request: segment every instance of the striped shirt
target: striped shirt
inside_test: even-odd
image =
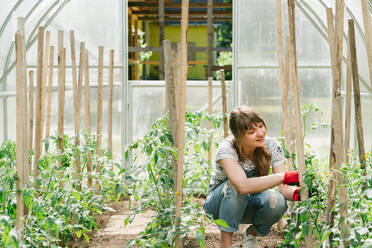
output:
[[[208,190],[208,192],[215,188],[228,179],[221,165],[217,162],[222,159],[226,158],[230,158],[236,160],[245,172],[248,178],[254,176],[254,171],[255,165],[252,160],[241,161],[238,156],[237,152],[232,142],[232,137],[228,137],[220,144],[216,154],[215,165],[215,170],[212,176],[210,184]],[[266,144],[266,149],[270,152],[272,156],[270,164],[271,168],[281,165],[285,162],[285,158],[284,153],[278,142],[273,138],[267,137],[265,138]]]

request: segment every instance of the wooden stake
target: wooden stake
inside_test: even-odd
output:
[[[213,53],[212,55],[213,40],[213,0],[208,0],[207,3],[207,19],[208,37],[208,41],[207,54],[208,58],[207,71],[207,77],[211,77],[212,75],[212,71],[211,71],[213,64]]]
[[[17,87],[16,96],[16,127],[17,125],[16,134],[16,171],[18,179],[16,183],[17,188],[16,199],[17,204],[16,209],[16,218],[17,220],[16,229],[20,234],[21,241],[23,238],[23,226],[24,222],[23,218],[24,214],[24,204],[23,191],[25,180],[25,171],[28,164],[27,125],[27,84],[25,67],[26,67],[25,61],[26,55],[25,38],[23,32],[17,31],[15,35],[16,53],[16,83]],[[24,19],[22,18],[17,21],[22,25],[21,30],[23,30]]]
[[[59,149],[61,153],[63,153],[64,143],[64,115],[65,95],[65,63],[66,59],[65,52],[66,49],[63,46],[63,30],[59,30],[58,33],[58,149]],[[60,167],[63,167],[62,160],[59,161]],[[63,186],[63,182],[61,181],[59,185],[61,189]],[[63,178],[63,172],[62,168],[60,172],[61,174],[61,178]]]
[[[286,61],[285,70],[285,80],[288,93],[288,99],[290,99],[289,103],[290,103],[288,114],[289,130],[293,130],[288,133],[288,140],[286,140],[286,145],[289,155],[290,153],[290,157],[288,160],[288,168],[289,170],[293,169],[294,161],[292,160],[293,150],[294,135],[296,131],[293,118],[294,117],[293,90],[291,90],[291,85],[294,83],[291,83],[291,55],[290,38],[288,35],[286,38]]]
[[[349,31],[350,53],[353,81],[354,99],[355,114],[357,131],[358,146],[360,166],[364,169],[363,175],[366,176],[366,172],[365,153],[363,130],[362,119],[362,115],[360,95],[359,79],[356,48],[355,39],[354,23],[352,19],[348,19]],[[363,187],[364,191],[367,188],[366,181]]]
[[[46,127],[45,138],[48,138],[50,135],[50,125],[51,115],[52,101],[53,83],[53,69],[54,51],[54,46],[50,46],[49,69],[48,91],[47,105],[46,120]]]
[[[347,154],[348,154],[349,149],[350,141],[350,136],[351,116],[351,98],[352,78],[351,60],[350,55],[350,42],[348,42],[347,45],[347,63],[346,84],[346,92],[345,113],[345,162],[349,162]]]
[[[89,136],[91,135],[90,108],[90,95],[89,74],[89,60],[88,51],[89,50],[85,49],[85,71],[84,69],[85,75],[85,86],[84,84],[85,90],[84,89],[85,97],[84,96],[85,103],[85,124],[87,129],[88,135]],[[89,151],[88,150],[87,165],[88,178],[87,183],[88,187],[91,188],[92,186],[92,175],[91,177],[92,169],[91,152]]]
[[[43,66],[43,54],[44,32],[44,28],[39,26],[38,33],[38,44],[37,67],[37,80],[36,111],[36,115],[35,138],[35,145],[34,168],[34,185],[36,189],[38,187],[36,178],[39,176],[39,171],[37,167],[39,159],[41,155],[41,146],[42,132],[41,134],[42,128],[42,116],[41,118],[43,108],[42,107],[42,86],[43,72],[42,74]]]
[[[102,125],[102,104],[103,96],[102,98],[103,92],[102,94],[103,88],[103,54],[104,48],[103,46],[99,46],[99,54],[98,75],[98,92],[97,113],[97,156],[100,157],[101,155],[101,150],[100,152],[101,147]],[[101,169],[99,163],[96,168],[97,173],[100,173]]]
[[[276,12],[277,34],[277,43],[278,61],[279,69],[280,83],[282,99],[282,128],[284,132],[284,137],[287,151],[292,154],[290,139],[289,117],[288,110],[288,93],[289,87],[288,81],[286,77],[286,70],[284,62],[283,49],[282,21],[281,0],[276,0]],[[288,160],[288,169],[293,170],[292,164],[292,160],[290,157]],[[289,43],[287,43],[287,49],[289,52]]]
[[[222,69],[220,70],[221,76],[221,81],[222,99],[222,109],[223,113],[224,127],[224,137],[226,138],[228,135],[228,127],[227,112],[227,108],[226,91],[225,76],[224,69]]]
[[[107,124],[108,132],[108,141],[109,151],[112,158],[113,153],[112,148],[113,150],[112,143],[112,122],[113,102],[113,81],[114,69],[113,71],[114,65],[114,50],[112,49],[110,50],[109,69],[109,93],[108,112],[108,126]]]
[[[213,94],[213,90],[212,86],[213,82],[213,78],[212,77],[208,77],[208,114],[211,115],[213,111],[212,108],[213,104],[212,100]],[[208,158],[209,168],[212,169],[212,139],[209,140]],[[209,122],[208,125],[208,127],[211,131],[212,127],[212,122]]]
[[[159,16],[159,47],[162,47],[164,38],[164,0],[159,0],[158,12]],[[161,49],[160,48],[159,55],[159,80],[163,80],[164,78],[164,51]]]
[[[370,15],[368,8],[367,0],[361,0],[361,4],[363,17],[364,29],[365,33],[366,45],[367,54],[368,64],[370,79],[371,89],[372,87],[372,38],[371,27],[372,29]]]
[[[176,95],[177,97],[176,91],[175,80],[173,71],[176,70],[173,63],[175,59],[173,56],[171,45],[171,40],[164,40],[163,45],[164,43],[164,60],[165,64],[164,69],[165,73],[166,93],[168,99],[167,102],[169,106],[168,108],[169,112],[169,120],[168,124],[172,135],[173,142],[173,146],[177,149],[177,139],[178,135],[177,128],[178,121],[177,120],[177,114]],[[172,173],[175,183],[177,179],[176,175],[177,161],[174,157],[173,164],[173,171]]]
[[[45,112],[45,99],[46,91],[47,77],[48,67],[49,51],[50,35],[50,31],[46,31],[46,34],[44,48],[43,62],[42,77],[42,93],[41,98],[42,96],[41,103],[41,132],[41,138],[42,140],[44,126]]]
[[[33,138],[34,118],[34,71],[30,70],[29,73],[29,113],[28,111],[29,117],[28,116],[29,124],[29,157],[29,172],[33,171],[32,170],[32,166],[33,148]],[[26,176],[28,177],[30,174],[30,173]]]
[[[76,106],[77,102],[78,95],[77,94],[77,76],[76,59],[75,44],[74,31],[72,30],[70,30],[70,40],[71,58],[72,73],[73,91],[73,96],[74,106]],[[75,126],[76,124],[76,120],[75,121]],[[76,114],[74,117],[76,118]]]
[[[82,84],[84,69],[84,59],[85,43],[81,41],[80,46],[80,51],[79,70],[78,81],[76,87],[76,91],[74,94],[76,97],[76,101],[74,114],[75,114],[74,118],[75,122],[74,129],[75,127],[75,135],[76,159],[75,157],[76,174],[77,180],[79,180],[78,188],[80,191],[82,187],[80,181],[81,175],[80,154],[79,149],[80,143],[80,139],[79,135],[80,131],[81,113],[82,93]]]
[[[178,231],[181,223],[181,213],[183,202],[183,177],[184,143],[185,120],[186,100],[186,93],[187,69],[187,44],[188,24],[189,0],[182,0],[181,23],[181,53],[180,76],[180,93],[179,116],[178,145],[177,149],[178,153],[177,160],[177,175],[176,196],[176,200],[175,217]],[[178,248],[184,247],[183,246],[182,238],[178,234],[175,243],[175,247]]]

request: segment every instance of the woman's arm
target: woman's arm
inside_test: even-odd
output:
[[[247,178],[244,171],[236,160],[228,158],[227,158],[217,161],[223,168],[229,180],[229,181],[240,194],[251,194],[261,192],[268,189],[278,185],[282,185],[285,170],[283,164],[283,172],[276,171],[274,174],[266,176],[258,177]],[[281,166],[277,166],[276,168]]]
[[[293,201],[293,196],[294,192],[297,187],[284,184],[279,184],[281,185],[278,185],[279,190],[282,195],[288,200]],[[273,168],[273,171],[274,175],[277,174],[281,174],[285,172],[285,168],[284,164],[277,166]]]

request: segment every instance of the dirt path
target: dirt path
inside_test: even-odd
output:
[[[152,211],[147,211],[144,213],[137,215],[132,223],[127,225],[124,229],[124,221],[132,212],[132,210],[128,210],[128,201],[120,201],[111,205],[117,211],[96,216],[98,230],[90,235],[90,244],[88,244],[83,240],[78,240],[71,243],[68,247],[76,248],[80,247],[105,248],[121,248],[126,247],[126,243],[144,229],[147,223],[151,220],[151,216],[156,213]],[[220,239],[219,235],[219,231],[215,225],[212,223],[207,225],[206,230],[206,248],[218,248]],[[273,229],[269,234],[269,235],[258,239],[260,248],[275,248],[282,239],[282,235]],[[189,239],[185,239],[185,248],[194,248],[199,247],[195,240]],[[234,234],[233,240],[237,243],[241,242],[241,232],[245,227],[241,225],[240,230]]]

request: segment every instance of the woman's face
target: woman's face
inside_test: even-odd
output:
[[[266,132],[266,128],[263,122],[262,122],[254,125],[252,129],[246,131],[245,135],[243,137],[242,142],[243,140],[243,145],[246,146],[253,148],[260,147],[264,147],[266,144],[265,140]]]

